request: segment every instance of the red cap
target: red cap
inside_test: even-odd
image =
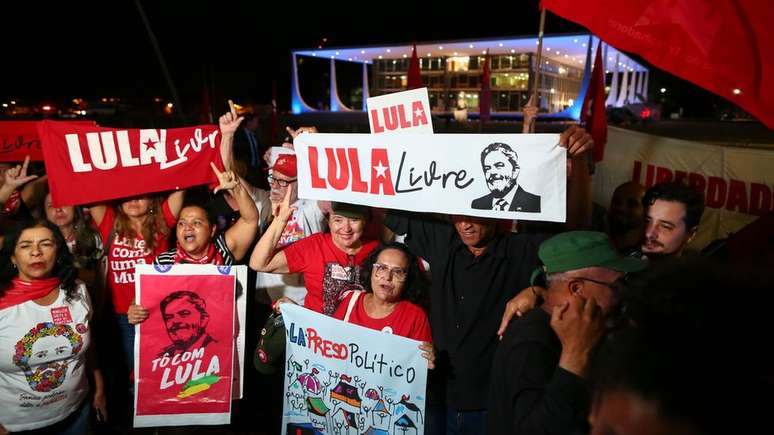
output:
[[[277,159],[272,167],[271,166],[272,171],[276,171],[286,176],[294,178],[297,176],[297,159],[295,154],[282,154],[277,157]]]

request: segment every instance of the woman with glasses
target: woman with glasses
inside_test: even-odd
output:
[[[420,348],[428,362],[429,368],[434,368],[434,360],[431,331],[428,319],[423,309],[415,303],[418,295],[417,284],[420,273],[416,257],[410,253],[405,245],[398,243],[379,246],[373,251],[364,264],[363,284],[366,291],[350,291],[346,292],[333,317],[355,324],[380,331],[405,337],[423,342]]]

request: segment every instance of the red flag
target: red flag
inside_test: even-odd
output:
[[[0,162],[7,162],[22,161],[29,155],[31,161],[43,161],[43,154],[41,144],[36,127],[38,121],[0,121]],[[72,121],[72,123],[84,125],[96,125],[94,121]]]
[[[416,44],[413,45],[412,54],[408,70],[407,85],[408,90],[419,88],[423,87],[418,57],[416,48]]]
[[[45,150],[44,156],[52,198],[54,205],[76,205],[188,187],[217,181],[209,162],[213,162],[222,170],[219,148],[220,134],[215,125],[202,125],[194,127],[170,129],[113,129],[60,121],[43,121],[38,123],[38,134]]]
[[[774,81],[769,79],[774,75],[774,25],[774,10],[767,2],[756,0],[741,0],[732,2],[688,0],[589,0],[581,2],[574,0],[543,0],[543,6],[565,19],[581,24],[615,47],[638,54],[656,66],[726,98],[749,112],[770,128],[774,128]]]
[[[594,161],[599,163],[603,158],[605,145],[607,138],[607,122],[606,118],[604,68],[601,56],[601,47],[602,43],[600,42],[597,49],[593,70],[583,104],[581,112],[581,121],[594,140],[595,146],[593,151]]]
[[[490,80],[491,82],[491,75],[489,63],[489,56],[488,49],[484,59],[484,64],[482,77],[481,88],[479,99],[479,115],[481,122],[487,122],[490,117],[491,93]]]

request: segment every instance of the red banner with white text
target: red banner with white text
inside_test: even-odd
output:
[[[44,161],[41,144],[36,127],[36,124],[41,121],[0,121],[0,162],[10,162],[23,161],[29,155],[31,161]],[[71,121],[75,124],[87,126],[92,126],[97,125],[92,121]]]
[[[211,161],[222,168],[219,149],[220,133],[216,126],[210,125],[170,129],[119,129],[85,126],[69,122],[43,121],[38,124],[38,132],[45,150],[44,156],[52,199],[55,205],[74,205],[97,202],[149,193],[180,189],[218,181],[209,165]]]

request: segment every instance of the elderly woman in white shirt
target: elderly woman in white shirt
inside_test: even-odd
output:
[[[73,265],[73,258],[59,229],[48,221],[23,223],[17,230],[6,235],[0,256],[0,356],[0,433],[45,429],[46,433],[75,434],[85,433],[91,406],[97,409],[97,419],[105,419],[106,411],[102,378],[98,369],[92,366],[89,358],[91,339],[90,333],[92,309],[85,285],[76,279],[77,273]],[[88,403],[89,374],[93,375],[95,391],[92,403]]]

